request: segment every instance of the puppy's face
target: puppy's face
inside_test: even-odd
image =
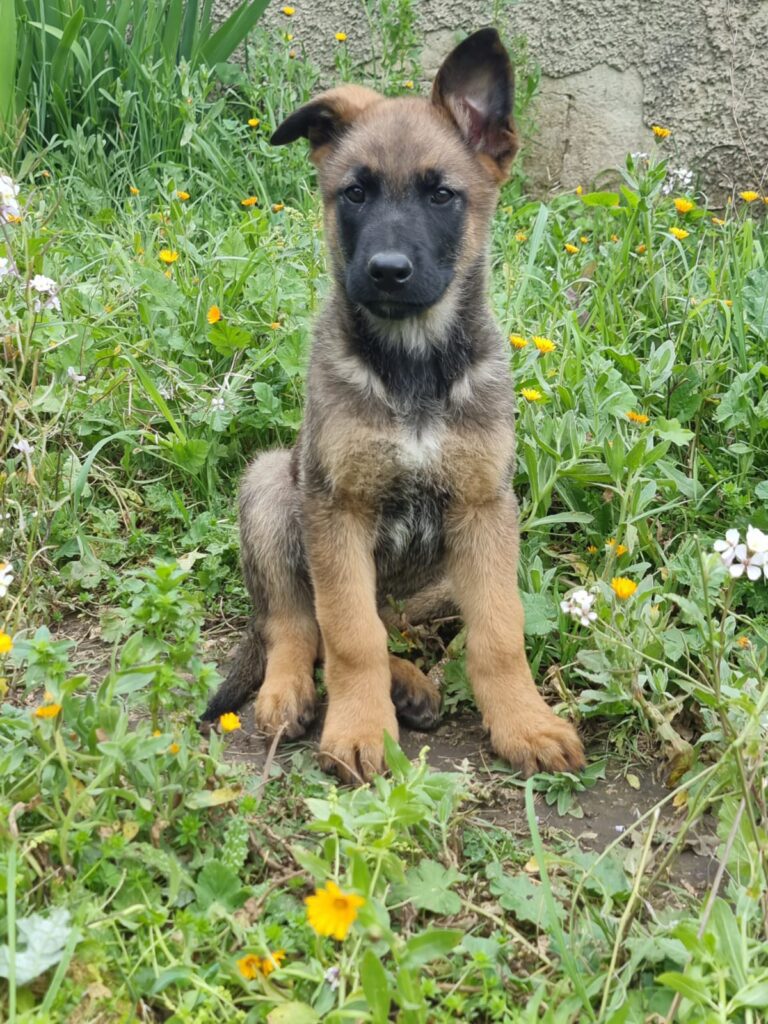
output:
[[[504,179],[516,148],[511,119],[512,73],[507,54],[494,30],[484,30],[465,40],[446,60],[435,79],[431,100],[411,98],[386,99],[362,87],[344,86],[323,95],[290,116],[277,130],[272,141],[279,145],[305,134],[312,145],[311,157],[318,166],[325,211],[326,231],[335,277],[352,304],[383,320],[400,320],[421,315],[436,305],[458,284],[484,252],[499,183]]]

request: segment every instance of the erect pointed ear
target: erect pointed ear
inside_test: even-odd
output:
[[[500,181],[506,178],[510,164],[517,150],[517,143],[512,115],[514,103],[514,72],[508,55],[496,30],[492,28],[485,28],[468,37],[448,55],[438,72],[432,88],[432,102],[447,112],[470,147],[479,154],[490,171]]]
[[[304,137],[308,138],[311,147],[310,158],[317,165],[326,156],[330,148],[365,109],[384,98],[379,94],[362,86],[345,85],[323,93],[288,116],[275,131],[270,140],[272,145],[283,145]]]

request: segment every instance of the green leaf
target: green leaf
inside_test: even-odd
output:
[[[749,984],[738,992],[734,998],[733,1003],[738,1006],[751,1007],[763,1009],[768,1005],[768,981],[761,981]]]
[[[670,419],[660,418],[653,421],[653,428],[656,434],[661,438],[678,445],[687,445],[695,436],[694,432],[682,427],[677,419]]]
[[[705,1005],[708,1001],[708,986],[702,979],[695,979],[680,972],[666,972],[655,979],[661,984],[677,992],[697,1005]]]
[[[550,633],[557,627],[557,612],[552,598],[546,594],[538,593],[530,594],[520,591],[520,597],[523,605],[525,618],[524,625],[524,633],[529,636],[542,636]]]
[[[183,804],[190,809],[198,809],[219,806],[237,799],[241,794],[241,789],[230,787],[223,787],[211,790],[202,790],[190,793],[186,797]]]
[[[768,480],[764,480],[757,484],[754,490],[755,497],[761,500],[768,501]]]
[[[450,890],[451,886],[466,877],[454,868],[447,868],[432,859],[424,858],[417,867],[409,869],[406,873],[406,883],[397,890],[398,899],[408,899],[416,908],[426,910],[439,914],[457,914],[461,908],[461,901],[458,895]]]
[[[14,90],[16,70],[17,53],[16,5],[14,0],[0,0],[0,130],[4,129],[5,125],[10,123],[13,117],[14,109]]]
[[[239,908],[243,903],[249,891],[243,887],[237,874],[233,869],[216,860],[210,860],[204,866],[198,875],[195,887],[198,902],[203,909],[208,910],[215,902],[228,911],[233,911]]]
[[[499,863],[492,863],[486,869],[486,874],[490,882],[490,890],[498,899],[503,908],[512,912],[518,920],[540,925],[546,920],[547,912],[544,889],[540,883],[536,883],[525,874],[506,875]],[[564,914],[562,906],[556,902],[558,916],[563,920]]]
[[[253,337],[251,333],[243,328],[224,321],[220,321],[209,328],[208,333],[208,340],[217,352],[225,356],[231,355],[236,351],[244,349],[252,343]]]
[[[404,966],[411,969],[417,968],[435,959],[445,957],[462,939],[464,934],[461,930],[437,929],[430,929],[411,938],[406,944],[402,960]]]
[[[181,469],[194,474],[199,472],[205,464],[210,448],[210,442],[197,438],[192,438],[181,441],[176,441],[169,445],[176,465]]]
[[[620,197],[618,193],[609,191],[596,191],[582,194],[581,198],[582,202],[585,206],[612,207],[619,205]]]
[[[254,2],[241,4],[206,42],[202,47],[199,55],[201,61],[211,66],[227,61],[253,28],[265,10],[268,4],[268,0],[254,0]]]
[[[296,1001],[280,1004],[267,1014],[267,1024],[316,1024],[320,1021],[320,1017],[314,1009],[306,1003]]]
[[[26,985],[53,966],[58,963],[64,954],[72,929],[69,923],[70,915],[66,909],[58,907],[51,910],[47,917],[39,914],[33,914],[27,917],[19,918],[16,923],[18,947],[15,952],[15,977],[17,985]],[[10,978],[9,947],[3,944],[0,948],[0,977]]]
[[[389,978],[379,959],[372,949],[367,949],[362,958],[360,975],[363,991],[371,1013],[373,1024],[386,1024],[388,1018],[391,1002]]]

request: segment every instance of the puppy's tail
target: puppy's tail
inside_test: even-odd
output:
[[[203,723],[216,721],[222,714],[239,710],[257,691],[263,681],[266,668],[266,651],[264,641],[256,624],[251,622],[243,635],[232,659],[227,676],[210,699],[201,719]]]

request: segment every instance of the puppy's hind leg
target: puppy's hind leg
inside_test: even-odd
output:
[[[240,489],[241,554],[244,576],[254,607],[253,618],[235,656],[229,675],[209,705],[205,717],[210,718],[226,703],[237,699],[241,705],[258,690],[255,712],[257,729],[270,735],[282,730],[287,737],[300,736],[313,717],[315,706],[313,671],[320,635],[315,619],[301,528],[300,496],[291,472],[291,451],[280,450],[263,454],[247,470]]]

